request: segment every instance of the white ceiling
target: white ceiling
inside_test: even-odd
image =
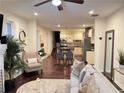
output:
[[[90,17],[91,16],[87,13],[91,10],[94,10],[95,12],[95,13],[99,14],[99,17],[104,17],[108,16],[114,12],[121,7],[124,6],[124,0],[85,0],[84,4],[81,5],[73,3],[67,2],[63,2],[64,11],[58,11],[57,7],[53,6],[51,3],[51,2],[45,4],[38,7],[34,7],[33,5],[45,0],[0,0],[0,8],[6,9],[11,12],[22,17],[27,18],[25,19],[29,19],[36,18],[39,24],[44,26],[50,28],[54,30],[58,30],[58,29],[57,25],[60,24],[61,26],[61,28],[70,28],[68,29],[76,28],[80,29],[82,25],[85,24],[91,25],[94,24],[94,18]],[[37,16],[34,16],[33,13],[36,12],[40,15]]]

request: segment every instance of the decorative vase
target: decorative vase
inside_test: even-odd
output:
[[[120,63],[119,67],[120,69],[124,69],[124,65],[121,65]]]

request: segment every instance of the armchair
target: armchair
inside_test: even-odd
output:
[[[25,65],[25,72],[29,73],[28,72],[38,71],[39,75],[41,73],[42,67],[41,63],[40,62],[40,58],[38,54],[36,53],[32,53],[24,52],[23,54],[23,58]]]

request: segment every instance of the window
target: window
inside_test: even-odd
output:
[[[3,28],[3,32],[2,35],[5,36],[14,36],[14,23],[12,21],[9,21],[5,22],[5,24]]]
[[[7,24],[7,36],[12,36],[12,24],[13,23],[9,22]]]

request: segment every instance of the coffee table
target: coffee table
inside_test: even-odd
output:
[[[18,89],[16,93],[69,93],[70,87],[70,80],[66,79],[36,79],[38,80],[31,81],[23,85],[19,88]]]

